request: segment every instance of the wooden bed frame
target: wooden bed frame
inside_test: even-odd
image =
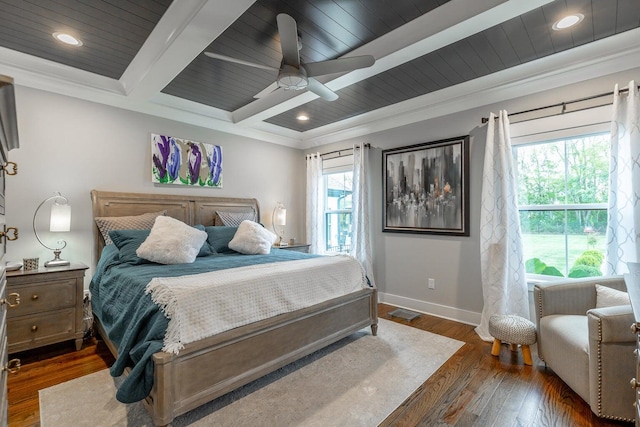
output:
[[[150,395],[145,399],[146,405],[156,425],[167,425],[176,417],[343,338],[363,328],[370,326],[374,336],[377,331],[377,290],[365,289],[300,310],[284,314],[230,330],[185,346],[178,356],[160,351],[153,355],[154,369],[154,384]],[[257,219],[261,218],[257,199],[105,192],[93,190],[91,194],[94,217],[125,216],[167,210],[167,214],[190,225],[201,224],[207,226],[213,225],[215,211],[255,212]],[[117,349],[96,319],[96,326],[112,353],[117,357]],[[99,258],[104,242],[98,228],[94,226],[96,257]]]

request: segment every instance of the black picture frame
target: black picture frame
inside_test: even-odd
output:
[[[418,233],[459,236],[469,236],[469,135],[384,150],[382,152],[383,182],[383,232]]]

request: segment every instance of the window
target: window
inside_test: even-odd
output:
[[[324,207],[325,236],[326,248],[326,252],[349,252],[350,248],[351,240],[352,198],[352,179],[353,175],[352,171],[343,172],[329,173],[324,175],[325,183],[324,188],[326,189]]]
[[[601,133],[537,143],[514,146],[513,153],[517,176],[518,196],[526,270],[528,275],[539,274],[547,276],[586,277],[601,275],[605,251],[605,236],[607,219],[609,156],[609,133]]]

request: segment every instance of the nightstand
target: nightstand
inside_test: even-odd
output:
[[[83,320],[84,276],[88,267],[80,263],[73,263],[68,266],[49,268],[42,268],[31,270],[20,270],[7,272],[7,293],[15,292],[21,295],[21,304],[7,312],[7,328],[8,352],[13,353],[63,341],[74,339],[77,351],[81,349],[84,335]]]
[[[282,246],[275,246],[276,248],[286,250],[290,250],[299,252],[308,253],[309,251],[310,244],[292,244],[294,245]]]

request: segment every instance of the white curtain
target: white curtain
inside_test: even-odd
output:
[[[319,153],[306,155],[307,177],[306,214],[306,236],[307,242],[311,245],[309,249],[309,253],[323,253],[325,250],[323,226],[323,187],[322,158]]]
[[[608,221],[606,236],[606,275],[622,274],[628,272],[626,262],[638,262],[640,253],[640,240],[637,235],[640,231],[640,100],[635,81],[630,81],[627,94],[620,94],[618,85],[615,86],[614,95],[610,142],[609,196]]]
[[[517,205],[517,194],[514,165],[512,156],[508,115],[506,111],[500,111],[498,121],[492,112],[488,123],[482,185],[480,231],[481,274],[484,304],[480,324],[475,330],[484,341],[493,341],[488,331],[489,318],[495,314],[511,314],[529,318],[528,290],[525,273],[519,216]]]
[[[362,265],[369,280],[371,285],[375,288],[375,283],[372,266],[372,234],[371,229],[369,197],[370,190],[369,167],[369,151],[363,143],[353,145],[353,188],[352,199],[353,203],[352,222],[352,236],[350,254],[358,260]]]

